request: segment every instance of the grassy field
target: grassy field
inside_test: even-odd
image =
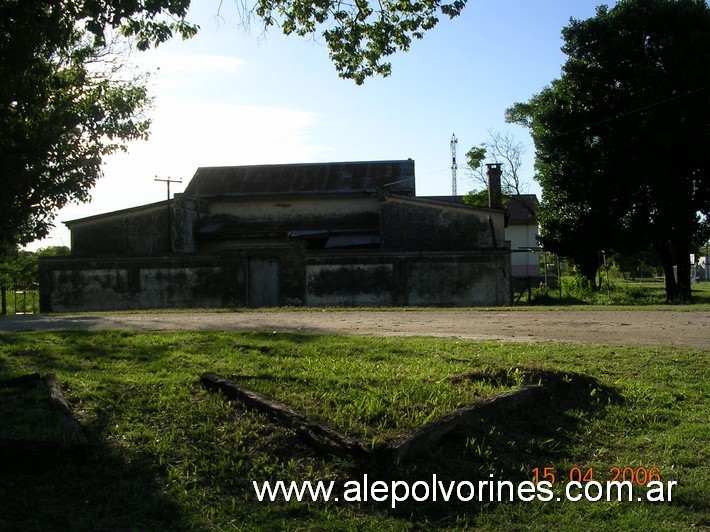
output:
[[[519,304],[536,306],[545,305],[557,305],[574,306],[581,305],[586,308],[612,306],[618,306],[626,308],[651,309],[683,309],[706,310],[710,308],[710,282],[703,282],[691,285],[693,301],[692,305],[668,305],[666,301],[664,283],[662,279],[627,280],[619,277],[612,277],[597,291],[579,285],[579,279],[571,276],[563,276],[560,284],[554,288],[534,288],[529,293],[525,291],[517,292],[514,298]]]
[[[64,464],[38,473],[0,471],[0,530],[207,530],[267,530],[572,529],[617,530],[622,529],[687,530],[710,527],[710,505],[708,352],[663,348],[472,342],[447,339],[347,337],[262,333],[135,333],[105,332],[14,333],[0,335],[0,379],[28,373],[56,373],[91,445],[85,464]],[[443,502],[402,502],[393,509],[389,502],[258,502],[251,481],[334,480],[340,485],[350,479],[429,481],[435,473],[440,481],[533,480],[535,469],[554,468],[557,480],[568,477],[570,472],[593,470],[594,480],[608,481],[615,467],[644,471],[656,468],[663,482],[676,481],[672,502]],[[211,370],[277,399],[310,416],[374,441],[391,438],[456,408],[531,383],[531,375],[554,371],[566,373],[571,384],[546,401],[509,415],[482,419],[475,428],[457,431],[411,463],[362,461],[319,454],[303,443],[294,432],[199,385],[199,374]],[[23,411],[11,413],[4,412],[23,420]],[[561,496],[563,487],[556,483],[555,494]]]

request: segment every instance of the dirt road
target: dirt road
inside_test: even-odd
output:
[[[125,329],[155,331],[182,330],[232,330],[247,331],[258,330],[393,336],[431,336],[510,341],[591,343],[618,345],[666,345],[710,350],[710,312],[645,311],[523,310],[439,310],[417,309],[402,311],[356,310],[307,310],[296,311],[184,312],[99,313],[87,315],[25,316],[0,318],[0,331],[13,331],[79,329],[86,330],[109,329]]]

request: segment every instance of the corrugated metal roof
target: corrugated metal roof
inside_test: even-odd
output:
[[[415,196],[414,160],[410,159],[395,161],[346,162],[218,167],[200,167],[184,191],[187,195],[250,195],[296,193],[353,192],[376,191],[382,189],[399,194]]]

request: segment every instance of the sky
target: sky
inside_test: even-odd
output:
[[[526,101],[560,75],[565,56],[561,51],[561,30],[570,20],[591,18],[603,0],[469,0],[461,16],[450,21],[446,16],[420,40],[413,42],[409,51],[392,56],[392,76],[369,78],[362,86],[338,77],[322,38],[285,36],[274,26],[265,32],[257,19],[245,30],[234,0],[193,0],[188,20],[201,26],[197,36],[187,41],[176,38],[148,52],[136,52],[130,60],[141,70],[149,73],[149,87],[153,100],[151,138],[130,143],[128,153],[118,153],[104,159],[103,176],[92,191],[90,203],[70,205],[59,211],[50,237],[27,246],[31,251],[45,246],[70,245],[70,234],[63,222],[166,199],[166,184],[155,179],[183,180],[171,185],[171,194],[182,192],[198,167],[209,166],[414,159],[417,195],[451,195],[452,182],[450,141],[454,133],[458,140],[457,190],[460,195],[476,187],[464,169],[465,151],[487,140],[489,130],[512,133],[526,148],[521,173],[531,193],[541,193],[533,179],[534,147],[525,128],[505,123],[504,111],[515,103]]]

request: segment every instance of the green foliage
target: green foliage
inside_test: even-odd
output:
[[[0,258],[0,284],[4,287],[10,288],[19,287],[28,287],[37,283],[38,266],[36,253],[22,250],[16,250],[1,257]]]
[[[70,248],[66,246],[63,245],[59,246],[50,246],[37,250],[36,255],[39,257],[44,257],[65,256],[70,254]]]
[[[549,288],[544,286],[533,289],[531,299],[528,303],[533,305],[560,306],[578,305],[607,307],[611,306],[632,307],[643,309],[653,305],[662,305],[666,302],[663,281],[632,282],[617,278],[602,279],[599,287],[593,288],[589,281],[580,275],[562,276],[561,283],[561,288]],[[705,286],[698,286],[694,291],[694,303],[708,303]]]
[[[440,14],[453,18],[459,15],[466,4],[466,0],[457,0],[447,3],[437,0],[425,0],[421,2],[406,0],[379,2],[358,1],[351,3],[344,3],[331,0],[258,0],[255,12],[264,22],[265,26],[280,25],[285,34],[310,35],[321,33],[325,40],[332,59],[340,76],[362,84],[366,78],[375,75],[388,76],[391,72],[391,64],[383,60],[398,51],[407,51],[413,39],[422,39],[425,32],[431,29],[438,23]]]
[[[464,195],[462,201],[468,205],[477,206],[487,207],[489,203],[489,197],[488,190],[483,190],[475,191],[470,191]]]
[[[119,66],[127,43],[116,36],[121,33],[136,38],[139,48],[165,41],[176,30],[189,37],[196,30],[183,21],[189,0],[175,0],[143,3],[136,0],[109,1],[1,0],[0,5],[0,79],[0,165],[3,169],[0,195],[4,215],[0,219],[0,245],[23,244],[46,235],[57,210],[72,201],[87,201],[90,190],[101,175],[101,161],[104,156],[124,148],[127,141],[147,137],[149,121],[145,114],[150,103],[143,79],[128,76]]]
[[[610,268],[616,271],[622,276],[629,279],[661,277],[663,270],[657,256],[649,251],[634,253],[635,254],[624,254],[620,253],[613,255],[610,259]]]
[[[707,217],[710,212],[710,158],[707,147],[710,143],[710,9],[706,3],[693,0],[626,0],[610,9],[602,5],[594,18],[585,21],[573,20],[563,31],[566,60],[562,76],[528,102],[517,104],[507,112],[507,120],[529,127],[536,146],[536,178],[544,188],[540,216],[543,244],[548,250],[573,258],[583,275],[593,282],[599,251],[632,253],[652,246],[664,266],[667,297],[670,301],[690,299],[688,255],[694,242],[707,228]],[[672,268],[678,266],[678,282],[673,281]]]
[[[478,168],[481,166],[486,157],[487,150],[485,144],[484,145],[472,147],[465,155],[468,167],[473,169]]]

